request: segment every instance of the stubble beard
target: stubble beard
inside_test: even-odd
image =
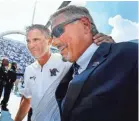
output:
[[[34,56],[34,58],[38,60],[39,59],[47,53],[50,52],[50,48],[48,46],[43,53],[44,54],[42,54],[38,56]]]
[[[69,61],[71,56],[70,57],[70,53],[68,53],[66,57],[62,56],[62,60],[65,62],[68,62]]]

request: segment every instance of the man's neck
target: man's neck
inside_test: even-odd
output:
[[[42,68],[43,66],[49,59],[51,55],[51,54],[52,53],[48,52],[46,53],[41,57],[37,60],[41,66]]]

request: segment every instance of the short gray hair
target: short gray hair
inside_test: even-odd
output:
[[[65,19],[68,20],[78,18],[84,17],[88,18],[92,26],[91,27],[91,31],[93,34],[94,35],[98,33],[98,31],[94,22],[88,10],[84,7],[72,5],[65,7],[60,9],[57,11],[52,15],[51,14],[50,21],[51,23],[55,20],[58,15],[63,14]]]
[[[42,32],[45,36],[47,38],[51,38],[51,34],[49,29],[43,25],[39,24],[34,24],[32,25],[27,27],[26,30],[26,36],[29,32],[30,31],[36,29],[37,29]]]

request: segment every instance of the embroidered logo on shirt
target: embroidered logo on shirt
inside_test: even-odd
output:
[[[56,68],[52,68],[54,69],[50,69],[51,76],[56,76],[56,73],[59,72]]]
[[[35,81],[36,77],[35,76],[31,76],[33,77],[30,77],[30,79],[34,79]]]

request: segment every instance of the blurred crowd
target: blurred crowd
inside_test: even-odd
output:
[[[2,101],[1,102],[1,109],[5,111],[8,111],[8,108],[7,107],[10,96],[11,91],[13,90],[16,95],[19,91],[20,87],[24,86],[23,85],[23,75],[22,73],[18,73],[17,70],[17,63],[14,62],[10,63],[9,64],[9,60],[7,58],[3,58],[0,66],[0,99],[3,93],[4,94],[3,97]]]

